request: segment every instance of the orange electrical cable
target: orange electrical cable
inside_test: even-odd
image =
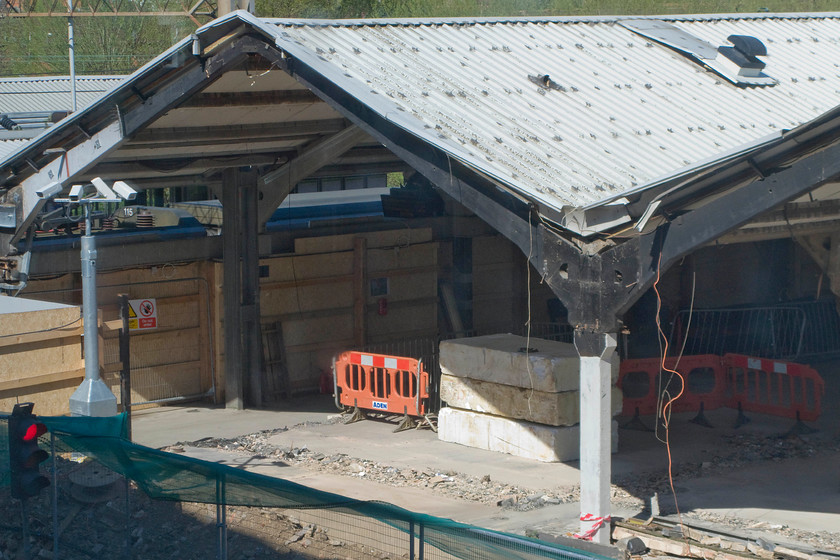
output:
[[[657,287],[660,280],[661,262],[661,251],[658,258],[656,279],[653,285],[653,288],[657,298],[657,305],[655,321],[659,335],[664,342],[664,346],[661,357],[661,363],[660,367],[662,371],[666,371],[679,377],[681,384],[679,393],[675,396],[671,398],[663,405],[661,413],[665,430],[665,442],[668,460],[668,475],[670,487],[672,491],[683,538],[687,547],[689,545],[678,502],[673,480],[673,464],[670,443],[670,424],[669,417],[672,404],[683,395],[685,388],[685,378],[675,369],[670,369],[666,367],[666,360],[668,349],[668,340],[661,326],[660,314],[661,306],[661,297]]]

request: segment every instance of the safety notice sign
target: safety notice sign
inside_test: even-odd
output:
[[[136,330],[153,329],[157,328],[157,307],[155,298],[148,298],[146,299],[139,299],[129,300],[129,330]]]

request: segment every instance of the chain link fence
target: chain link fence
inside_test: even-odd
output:
[[[0,558],[122,559],[213,558],[221,560],[262,558],[303,559],[315,558],[356,559],[370,558],[447,559],[516,559],[607,560],[597,554],[412,512],[386,503],[355,500],[244,470],[136,445],[118,435],[125,433],[125,415],[108,418],[41,417],[51,431],[39,441],[51,456],[43,466],[53,482],[36,497],[21,501],[10,497],[7,416],[0,416],[0,507],[3,515],[0,524]]]

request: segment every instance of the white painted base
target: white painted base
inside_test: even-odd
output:
[[[550,426],[445,407],[438,414],[438,436],[440,440],[476,448],[504,453],[545,462],[559,462],[576,460],[580,457],[579,426],[563,427]],[[618,436],[618,424],[614,420],[612,424],[613,438],[613,452],[617,452]]]

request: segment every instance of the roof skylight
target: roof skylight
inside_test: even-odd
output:
[[[768,54],[765,45],[755,37],[743,35],[730,35],[727,39],[731,45],[716,46],[691,34],[675,25],[657,19],[619,20],[620,25],[633,32],[676,51],[706,67],[728,81],[739,86],[771,86],[777,83],[776,80],[764,73],[765,63],[757,58]]]

